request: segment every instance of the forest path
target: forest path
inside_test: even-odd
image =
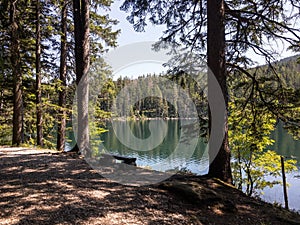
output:
[[[0,154],[13,155],[19,155],[36,154],[54,153],[58,153],[57,152],[56,150],[48,149],[43,149],[32,147],[16,147],[4,146],[0,146]]]

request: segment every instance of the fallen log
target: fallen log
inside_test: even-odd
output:
[[[107,154],[101,154],[101,156],[104,160],[115,159],[121,161],[121,163],[124,163],[130,165],[137,166],[136,162],[137,158],[127,157],[117,155]]]

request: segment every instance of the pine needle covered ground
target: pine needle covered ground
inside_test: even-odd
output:
[[[0,148],[0,224],[18,225],[25,224],[97,224],[101,225],[126,224],[181,224],[252,224],[300,224],[300,215],[248,197],[236,189],[217,180],[200,177],[177,176],[156,185],[138,187],[126,186],[112,182],[104,178],[95,171],[82,159],[74,155],[66,154],[58,154],[49,150],[38,150],[26,148],[6,148]]]

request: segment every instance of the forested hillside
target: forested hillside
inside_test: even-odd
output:
[[[144,90],[150,89],[153,96],[161,95],[163,98],[152,97],[154,98],[148,97],[132,106],[131,115],[132,118],[153,118],[157,117],[162,118],[177,118],[178,114],[175,107],[168,102],[164,100],[163,91],[160,89],[158,76],[162,76],[174,81],[189,93],[196,105],[200,115],[203,115],[203,106],[207,106],[207,97],[203,91],[204,88],[199,86],[199,84],[190,76],[187,74],[181,73],[179,74],[174,74],[160,75],[152,74],[144,75],[132,80],[127,77],[119,77],[116,81],[110,80],[105,87],[100,96],[100,109],[106,112],[110,112],[114,99],[118,94],[122,88],[131,86],[133,87],[137,87],[136,82],[140,83]],[[300,65],[298,60],[299,56],[294,56],[282,60],[272,65],[274,67],[265,66],[261,66],[253,69],[249,69],[249,75],[254,75],[262,87],[262,91],[266,92],[270,89],[273,89],[275,85],[279,85],[284,88],[292,103],[297,104],[297,97],[300,90]],[[247,80],[237,79],[239,80],[232,81],[231,85],[235,88],[232,94],[235,95],[244,95]],[[132,90],[131,95],[139,95],[138,91]],[[177,98],[176,93],[174,93],[174,98]],[[110,91],[106,91],[108,87]],[[274,98],[281,96],[274,96]]]
[[[281,183],[286,188],[285,173],[291,179],[298,179],[299,165],[299,156],[293,153],[298,145],[290,151],[274,151],[300,138],[300,0],[256,0],[246,1],[224,0],[142,0],[71,0],[0,0],[0,184],[0,223],[9,224],[170,224],[243,224],[298,224],[298,216],[283,210],[273,212],[273,208],[245,196],[259,196],[261,192]],[[113,61],[125,62],[120,69],[126,69],[132,65],[164,61],[146,51],[140,43],[151,43],[151,49],[162,55],[160,49],[173,58],[164,64],[168,66],[168,72],[161,74],[144,74],[136,70],[137,79],[130,79],[126,76],[112,77],[116,65],[104,56],[129,45],[128,51],[116,55]],[[282,145],[274,139],[282,135],[272,135],[280,122],[280,129],[289,132],[289,141]],[[159,29],[157,34],[146,36],[150,24]],[[113,145],[102,146],[105,133]],[[296,55],[278,61],[282,52]],[[289,208],[287,191],[284,187],[285,209]],[[134,36],[135,32],[146,32],[145,39]],[[201,176],[193,174],[192,167],[201,169]],[[204,70],[199,60],[208,64]],[[130,185],[148,185],[145,187],[130,187]],[[144,164],[138,164],[142,158],[147,159]],[[187,71],[197,72],[197,77]],[[123,39],[127,45],[121,46]],[[112,130],[116,135],[110,135]],[[165,182],[161,180],[171,178]]]
[[[127,14],[126,18],[136,32],[143,32],[148,24],[165,25],[165,30],[155,45],[157,49],[169,46],[181,46],[208,64],[210,78],[214,77],[224,97],[224,108],[214,96],[215,88],[208,88],[207,92],[210,97],[210,110],[204,91],[187,73],[170,73],[165,76],[174,81],[189,93],[197,108],[202,127],[209,132],[213,121],[208,111],[214,112],[218,111],[224,121],[219,122],[220,146],[210,147],[209,154],[209,175],[232,183],[230,163],[231,155],[229,145],[229,137],[233,152],[240,149],[243,143],[250,152],[261,151],[269,142],[268,135],[280,119],[294,136],[299,138],[299,76],[296,58],[273,64],[279,54],[274,50],[276,43],[285,43],[287,48],[299,54],[299,2],[295,0],[246,1],[246,2],[220,0],[198,1],[157,0],[145,1],[123,0],[119,9]],[[62,152],[65,146],[67,126],[72,114],[78,127],[76,136],[77,146],[72,150],[80,153],[89,152],[89,132],[103,132],[101,121],[114,115],[110,108],[122,108],[130,96],[139,94],[134,90],[114,102],[113,98],[120,94],[123,87],[138,82],[150,88],[148,96],[133,104],[129,114],[117,116],[135,119],[156,117],[165,118],[177,118],[178,114],[182,100],[177,100],[178,93],[174,90],[172,97],[174,104],[166,101],[163,90],[157,86],[155,77],[148,77],[132,80],[121,78],[114,82],[108,74],[100,78],[107,81],[96,103],[96,123],[89,125],[90,108],[89,101],[89,71],[102,57],[107,50],[117,46],[117,38],[121,31],[114,28],[118,22],[109,16],[112,0],[75,0],[71,1],[45,0],[1,0],[0,5],[0,79],[1,83],[0,100],[0,144],[10,144],[18,146],[25,144],[55,148]],[[254,54],[262,58],[269,65],[258,68],[255,60],[250,56]],[[78,107],[72,112],[71,107],[76,102]],[[206,83],[211,84],[212,79],[208,79]],[[74,93],[78,98],[73,102]]]
[[[202,92],[203,88],[187,74],[173,75],[174,74],[162,75],[154,75],[148,74],[132,80],[126,77],[119,77],[117,80],[109,79],[105,83],[99,96],[98,103],[97,117],[102,120],[110,118],[113,104],[119,105],[115,100],[121,89],[127,86],[133,86],[137,81],[151,91],[153,96],[161,95],[161,98],[155,97],[147,97],[141,101],[135,103],[131,108],[129,118],[127,114],[125,119],[170,118],[178,118],[177,106],[174,106],[164,99],[163,92],[158,84],[159,80],[158,77],[163,76],[173,81],[187,91],[193,100],[197,108],[201,120],[207,120],[208,116],[207,106],[207,96]],[[249,70],[249,74],[255,74],[257,81],[259,80],[261,92],[266,93],[276,90],[276,85],[281,85],[287,95],[289,102],[282,102],[279,108],[272,104],[274,112],[280,112],[289,117],[293,118],[295,124],[300,119],[292,115],[298,115],[300,102],[299,98],[300,92],[300,65],[298,62],[298,56],[285,59],[273,64],[273,68],[264,66]],[[58,103],[59,96],[58,91],[62,88],[60,81],[57,77],[51,78],[44,79],[41,86],[43,103],[43,109],[44,121],[43,125],[44,135],[47,146],[54,146],[56,137],[57,119],[60,114],[60,107]],[[35,80],[33,76],[25,76],[23,80],[23,93],[24,97],[23,102],[24,113],[23,115],[24,143],[35,144],[36,131],[35,100]],[[12,92],[13,86],[11,76],[7,76],[4,72],[1,75],[0,112],[1,119],[0,140],[2,145],[10,143],[12,134],[12,113],[13,105]],[[249,99],[245,98],[253,81],[245,77],[244,79],[232,80],[229,77],[230,84],[234,91],[231,92],[231,100],[239,97],[240,104],[245,104]],[[70,120],[72,102],[74,97],[75,83],[69,82],[66,88],[66,105],[65,109]],[[295,136],[299,135],[296,128],[293,129],[293,123],[286,123],[287,127],[291,128],[290,131],[294,131]],[[276,92],[272,92],[272,98],[276,99],[279,103],[281,96],[275,96]],[[276,75],[271,76],[269,70],[276,70]],[[139,95],[136,91],[132,89],[131,95]],[[118,96],[118,101],[125,99],[124,96]],[[278,117],[274,114],[274,118],[282,119]],[[176,93],[172,97],[177,98]]]

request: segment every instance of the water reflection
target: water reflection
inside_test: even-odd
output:
[[[120,142],[114,133],[110,122],[107,124],[109,131],[106,133],[102,134],[101,138],[106,149],[113,154],[118,154],[131,157],[136,157],[138,166],[150,167],[156,170],[164,171],[172,169],[184,169],[200,175],[202,174],[206,174],[208,169],[208,157],[207,152],[205,152],[207,145],[202,139],[200,139],[192,157],[186,157],[184,153],[189,146],[188,144],[177,154],[172,155],[172,157],[168,159],[168,164],[158,168],[153,166],[170,156],[180,141],[180,136],[182,131],[180,121],[176,120],[168,120],[166,122],[168,127],[166,136],[159,146],[150,151],[135,151],[127,147]],[[273,133],[271,138],[275,139],[275,144],[269,148],[286,157],[292,157],[298,160],[298,166],[300,169],[300,141],[296,141],[283,129],[282,124],[278,124],[277,128]],[[295,209],[300,211],[300,194],[299,190],[300,184],[300,179],[296,177],[300,175],[299,171],[287,175],[287,181],[291,185],[288,189],[289,201],[289,205],[291,209]],[[135,136],[138,138],[146,138],[150,136],[149,125],[149,121],[118,121],[118,127],[125,132],[124,123],[129,123],[130,128]],[[262,197],[265,200],[269,202],[275,202],[283,204],[282,185],[276,185],[272,188],[266,188]],[[162,130],[156,130],[158,135],[163,135]],[[145,146],[146,149],[149,146]]]
[[[167,129],[166,136],[160,145],[150,151],[136,151],[127,147],[120,142],[114,132],[111,123],[107,122],[108,132],[102,134],[100,138],[108,152],[119,155],[137,158],[137,166],[149,167],[156,170],[164,171],[172,169],[183,170],[181,169],[187,170],[200,175],[208,173],[208,155],[206,151],[207,144],[201,139],[199,139],[196,149],[191,157],[187,157],[184,151],[190,147],[187,143],[178,154],[174,154],[170,157],[180,140],[180,136],[182,132],[180,120],[167,120]],[[273,132],[272,137],[275,141],[274,145],[268,148],[275,151],[279,154],[288,158],[293,157],[298,161],[297,165],[300,169],[300,141],[295,141],[292,136],[288,134],[281,124],[279,122],[277,129]],[[290,208],[300,211],[300,194],[299,190],[300,186],[300,170],[289,174],[287,174],[287,181],[290,185],[288,189],[289,204]],[[118,121],[117,126],[121,131],[126,132],[125,126],[124,122],[128,124],[134,135],[138,138],[148,138],[151,134],[149,128],[149,121]],[[283,196],[282,185],[276,185],[272,188],[265,188],[264,195],[260,196],[265,200],[272,203],[276,202],[284,205]],[[168,158],[167,164],[162,167],[157,167],[153,166]],[[155,131],[157,135],[163,135],[162,131],[158,129]],[[69,147],[75,145],[74,138]],[[149,146],[145,146],[147,149]]]
[[[276,128],[276,130],[272,133],[271,137],[276,141],[270,148],[270,149],[275,151],[279,154],[286,157],[288,159],[292,158],[297,160],[298,171],[295,171],[286,175],[287,183],[289,184],[288,191],[289,208],[296,210],[300,212],[300,194],[299,190],[300,186],[300,141],[294,140],[292,136],[284,129],[282,123],[279,123]],[[264,195],[261,196],[263,200],[273,203],[275,202],[284,205],[283,193],[283,189],[282,185],[276,185],[272,188],[264,188]],[[266,179],[273,179],[270,177]]]
[[[270,148],[275,151],[279,154],[288,158],[293,158],[297,160],[297,164],[300,169],[300,141],[297,141],[293,139],[292,135],[288,134],[288,133],[283,127],[282,123],[278,123],[276,130],[272,133],[271,137],[275,140],[275,143]]]
[[[202,139],[199,139],[195,150],[193,145],[187,142],[180,140],[183,130],[181,126],[181,122],[178,120],[166,120],[167,128],[166,136],[162,141],[160,145],[153,149],[148,151],[143,151],[150,146],[146,146],[140,151],[136,151],[122,144],[116,135],[110,122],[106,123],[109,131],[106,133],[102,134],[101,139],[103,140],[103,144],[108,151],[113,154],[119,154],[130,157],[136,157],[138,166],[142,166],[149,167],[156,170],[164,171],[176,169],[184,169],[198,174],[202,174],[206,172],[208,165],[208,156],[206,151],[206,143],[204,143]],[[154,121],[143,120],[145,121],[117,121],[115,126],[122,131],[126,132],[125,126],[129,125],[133,134],[138,138],[143,139],[148,138],[151,134],[149,128],[149,123]],[[155,130],[156,135],[164,136],[164,132],[160,129]],[[180,149],[175,150],[178,145]],[[193,152],[192,156],[188,153]],[[166,163],[161,164],[164,160]]]

